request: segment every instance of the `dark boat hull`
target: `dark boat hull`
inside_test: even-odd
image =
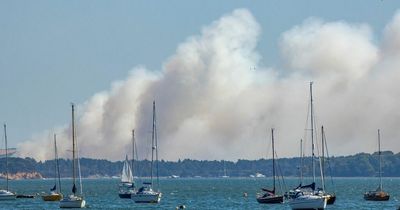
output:
[[[125,199],[131,199],[131,194],[129,193],[119,193],[119,197]]]
[[[334,204],[334,203],[336,199],[336,195],[330,195],[327,200],[327,205],[331,205]]]
[[[262,197],[257,197],[257,199],[258,203],[267,204],[276,204],[283,203],[283,196],[260,196]]]
[[[388,193],[384,192],[371,192],[373,193],[369,192],[368,194],[368,192],[364,194],[364,199],[370,201],[388,201],[390,197],[390,195]]]
[[[364,199],[370,201],[388,201],[390,197],[389,195],[385,196],[364,196]]]

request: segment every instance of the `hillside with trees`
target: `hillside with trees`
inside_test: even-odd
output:
[[[168,161],[162,160],[158,162],[159,172],[160,176],[166,176],[177,175],[181,177],[193,177],[197,176],[206,177],[219,177],[223,175],[225,166],[227,174],[232,177],[248,177],[257,173],[263,174],[267,176],[271,176],[272,160],[268,159],[251,160],[223,161],[195,160],[185,159],[176,161]],[[355,155],[345,156],[331,157],[326,165],[325,171],[335,177],[370,177],[378,175],[378,158],[377,154],[360,153]],[[80,158],[81,169],[82,177],[98,177],[119,176],[123,165],[122,161],[111,161],[98,159]],[[54,160],[41,161],[37,161],[31,158],[17,158],[13,157],[9,159],[9,173],[25,172],[30,173],[38,172],[44,177],[54,177]],[[395,154],[389,150],[382,153],[382,160],[383,176],[390,177],[400,177],[400,153]],[[277,160],[278,165],[277,170],[285,176],[298,176],[300,167],[300,158],[281,158]],[[150,176],[150,161],[146,160],[135,161],[134,176]],[[71,176],[71,160],[59,159],[61,177],[67,177]],[[311,176],[311,158],[306,156],[303,160],[303,172],[305,176]],[[5,158],[0,159],[0,173],[5,173]],[[317,166],[320,166],[317,159]]]

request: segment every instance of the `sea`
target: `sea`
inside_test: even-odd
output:
[[[271,178],[160,178],[160,189],[163,194],[160,203],[156,204],[137,204],[128,199],[120,199],[118,196],[118,189],[119,179],[83,179],[83,192],[87,205],[87,209],[160,209],[173,210],[182,205],[187,209],[247,209],[251,210],[256,209],[291,209],[287,204],[259,204],[256,200],[256,196],[260,191],[261,187],[269,188],[272,184]],[[400,178],[383,178],[383,182],[384,190],[390,193],[391,196],[389,201],[383,202],[365,201],[363,198],[363,192],[370,190],[375,190],[379,184],[378,178],[333,178],[333,184],[327,184],[327,191],[336,193],[337,198],[334,205],[329,205],[326,209],[348,210],[353,209],[357,210],[364,209],[386,209],[396,210],[400,205]],[[18,194],[39,194],[47,192],[54,184],[54,180],[49,179],[47,180],[13,180],[9,182],[10,189]],[[0,201],[0,209],[22,209],[37,210],[58,209],[58,202],[46,202],[42,201],[41,197],[39,196],[32,199],[26,198],[22,198],[11,201]],[[287,178],[283,181],[278,181],[278,188],[292,188],[298,185],[298,179],[294,178]],[[71,192],[71,179],[62,179],[62,191],[64,195]],[[5,186],[5,180],[0,180],[0,186]],[[332,183],[330,179],[327,183]]]

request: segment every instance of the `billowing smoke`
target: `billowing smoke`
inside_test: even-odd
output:
[[[376,150],[376,129],[382,129],[382,148],[400,152],[400,144],[395,143],[400,137],[397,127],[400,123],[400,89],[397,84],[400,80],[400,13],[396,15],[384,30],[383,41],[377,41],[371,28],[366,24],[354,24],[343,22],[328,22],[315,18],[311,18],[283,33],[279,44],[284,65],[283,70],[261,66],[261,55],[255,50],[262,29],[247,9],[238,9],[203,28],[200,35],[191,37],[177,47],[176,53],[167,60],[160,71],[152,71],[142,67],[134,68],[126,80],[115,82],[108,91],[97,93],[85,103],[78,106],[77,135],[81,156],[119,160],[131,151],[131,130],[135,128],[140,158],[149,158],[152,121],[152,101],[156,100],[158,134],[160,158],[170,160],[181,158],[210,159],[258,159],[266,156],[270,137],[269,129],[273,126],[276,130],[277,153],[281,156],[298,156],[299,140],[304,137],[309,97],[308,81],[314,81],[314,92],[315,110],[318,126],[324,124],[331,154],[350,154],[363,151],[371,152]],[[68,157],[71,143],[70,126],[66,125],[46,131],[19,145],[20,155],[43,159],[52,159],[51,132],[57,132],[61,156]]]

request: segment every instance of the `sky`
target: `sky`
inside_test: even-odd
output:
[[[53,153],[49,150],[54,132],[59,136],[61,156],[67,157],[70,143],[70,102],[77,104],[78,125],[77,132],[82,156],[115,160],[123,159],[129,151],[131,129],[135,128],[142,158],[147,157],[152,101],[156,99],[161,158],[171,160],[181,158],[210,159],[256,159],[266,157],[270,127],[276,128],[278,154],[287,157],[298,155],[298,140],[304,137],[305,122],[307,117],[308,81],[314,81],[317,126],[325,125],[332,154],[342,155],[376,151],[376,129],[382,129],[383,148],[399,152],[400,148],[396,142],[400,136],[395,127],[400,123],[396,112],[399,104],[397,80],[400,75],[395,69],[399,65],[395,58],[400,47],[396,34],[400,31],[399,2],[386,0],[356,1],[315,1],[27,1],[0,1],[0,121],[7,123],[9,146],[18,148],[20,156],[28,156],[40,159],[49,159]]]

